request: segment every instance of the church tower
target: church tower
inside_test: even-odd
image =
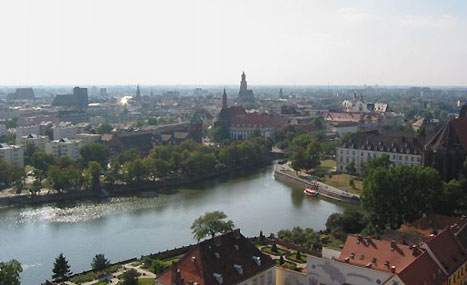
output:
[[[222,109],[227,109],[227,96],[225,88],[224,89],[222,99]]]
[[[245,72],[243,71],[242,75],[241,76],[241,82],[240,89],[240,93],[248,91],[247,90],[247,85]]]
[[[141,96],[139,84],[138,83],[135,97],[135,100],[139,102],[140,100],[141,102]]]

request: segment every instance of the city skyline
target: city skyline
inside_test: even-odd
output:
[[[8,11],[0,21],[0,26],[5,42],[0,49],[0,61],[4,64],[0,74],[2,85],[15,86],[44,85],[194,85],[236,85],[240,82],[239,74],[245,69],[253,86],[270,85],[322,85],[441,86],[467,86],[467,79],[462,75],[467,59],[467,27],[466,23],[467,5],[461,1],[426,2],[422,1],[380,1],[376,3],[369,1],[331,1],[324,3],[316,1],[238,1],[232,2],[183,0],[171,2],[137,1],[33,1],[24,0],[0,4],[2,11]]]

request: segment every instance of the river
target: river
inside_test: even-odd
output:
[[[306,197],[303,193],[303,189],[294,189],[273,179],[273,167],[269,166],[261,170],[240,177],[219,179],[194,186],[171,190],[164,194],[147,193],[133,197],[121,197],[108,199],[104,201],[84,201],[6,209],[0,211],[0,262],[15,258],[23,264],[22,284],[39,284],[51,276],[52,263],[61,251],[68,258],[73,272],[88,270],[93,256],[98,253],[103,253],[113,262],[176,247],[194,242],[189,228],[193,220],[207,211],[222,210],[240,228],[243,234],[249,236],[258,235],[261,229],[266,234],[294,226],[311,227],[317,230],[323,229],[327,218],[330,214],[344,211],[344,205],[321,199]]]

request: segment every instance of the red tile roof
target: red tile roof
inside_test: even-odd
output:
[[[249,278],[274,266],[275,262],[268,256],[262,253],[238,231],[234,231],[202,242],[192,248],[189,252],[184,255],[176,265],[176,269],[179,270],[179,275],[183,280],[182,285],[189,284],[196,281],[199,285],[204,285],[219,284],[213,274],[220,274],[222,277],[222,284],[235,284],[241,281]],[[176,275],[173,267],[157,277],[157,281],[163,284],[171,284],[174,280]],[[255,260],[255,256],[259,258],[259,263]]]
[[[453,226],[459,230],[467,221],[461,218],[445,216],[436,214],[432,214],[421,218],[407,225],[403,225],[398,231],[405,232],[416,231],[422,233],[425,237],[429,237],[432,233],[436,233],[449,227]]]
[[[432,239],[426,242],[425,246],[428,247],[434,256],[448,273],[451,274],[467,261],[467,250],[462,248],[460,243],[449,229],[446,229],[442,231]]]
[[[364,266],[378,270],[399,273],[419,256],[422,252],[419,248],[413,249],[411,246],[399,244],[391,241],[373,239],[352,235],[348,235],[340,256],[339,260],[355,265]]]
[[[415,285],[421,284],[432,285],[441,285],[447,283],[447,276],[436,263],[429,254],[428,252],[423,252],[420,256],[401,271],[398,275],[401,280],[406,284],[410,285],[414,284]]]

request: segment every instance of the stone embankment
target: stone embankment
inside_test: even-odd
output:
[[[312,187],[314,182],[319,185],[318,189],[319,195],[331,199],[347,203],[359,204],[360,200],[359,195],[350,193],[323,183],[318,181],[312,181],[301,178],[295,175],[293,171],[290,171],[288,167],[284,165],[276,164],[274,171],[274,177],[279,181],[283,181],[291,184],[297,187],[301,187],[303,188],[308,187]]]

